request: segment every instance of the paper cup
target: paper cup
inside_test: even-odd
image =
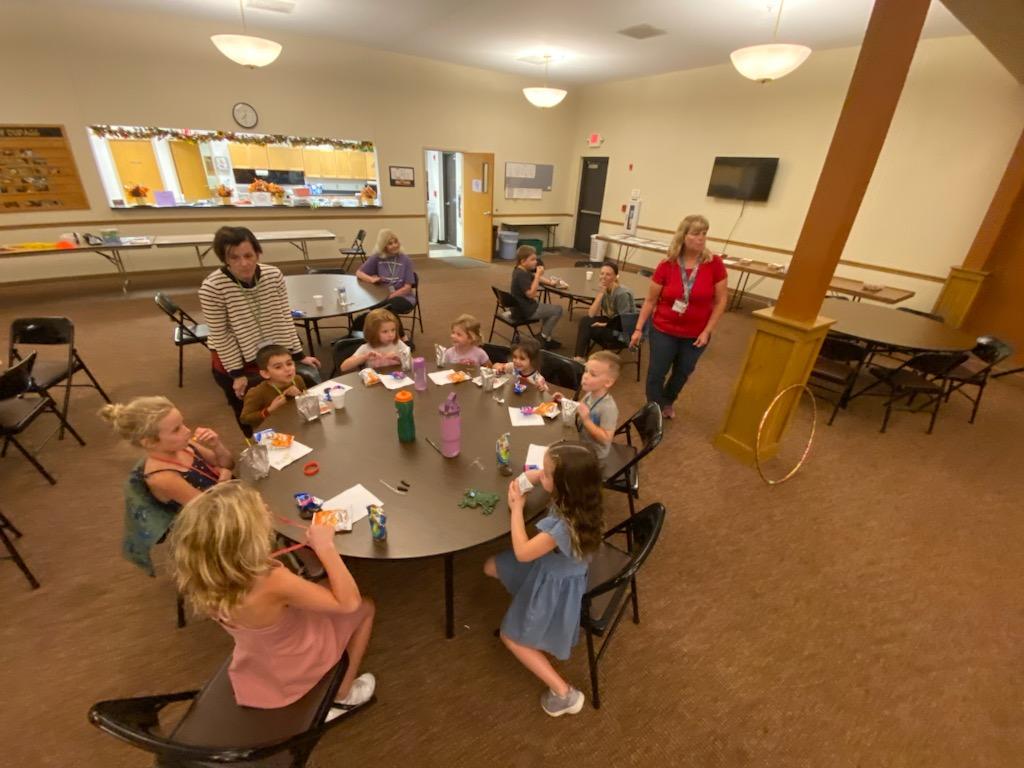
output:
[[[323,296],[318,294],[312,296],[313,300],[316,307],[321,308],[323,307]]]
[[[593,276],[593,270],[587,270],[585,274],[585,277],[587,281],[591,280]]]
[[[335,411],[343,410],[345,406],[345,398],[346,390],[339,388],[331,391],[333,407]]]

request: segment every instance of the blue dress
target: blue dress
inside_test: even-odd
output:
[[[534,561],[525,563],[519,562],[511,549],[496,556],[497,573],[504,586],[513,596],[511,604],[502,621],[501,630],[504,635],[525,646],[548,652],[559,659],[566,660],[579,637],[581,601],[587,587],[588,562],[574,556],[567,522],[552,507],[546,516],[538,522],[536,528],[552,536],[557,544],[555,549]]]

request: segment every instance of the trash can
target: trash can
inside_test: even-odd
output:
[[[499,251],[499,257],[504,260],[515,260],[518,243],[518,233],[515,231],[510,231],[500,230],[498,234],[500,244]]]
[[[522,239],[518,241],[518,246],[521,246],[525,245],[533,247],[538,255],[542,254],[544,247],[543,241],[539,239]]]
[[[591,240],[589,260],[593,263],[603,263],[607,253],[607,241],[597,239],[597,234],[590,236]]]

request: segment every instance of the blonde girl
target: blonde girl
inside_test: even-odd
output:
[[[450,328],[452,345],[445,352],[443,360],[444,365],[490,366],[490,360],[485,351],[480,347],[482,336],[480,323],[474,316],[467,314],[462,314],[452,321]]]
[[[399,325],[397,317],[388,309],[378,308],[368,313],[364,327],[364,336],[366,340],[353,354],[342,362],[340,368],[341,372],[348,372],[366,366],[374,368],[392,366],[401,364],[403,357],[411,354],[410,348],[399,337]]]
[[[374,604],[363,596],[333,545],[333,525],[313,524],[308,527],[307,542],[321,560],[329,579],[329,588],[302,579],[271,558],[273,527],[270,512],[257,492],[235,481],[218,486],[188,503],[181,511],[170,542],[177,585],[195,610],[216,620],[236,640],[228,673],[238,705],[267,709],[287,706],[307,694],[347,651],[350,663],[339,688],[335,714],[342,714],[370,700],[376,681],[371,673],[357,676],[372,630]]]
[[[411,312],[416,302],[415,289],[415,272],[410,257],[402,252],[400,242],[396,234],[390,229],[382,229],[378,234],[374,251],[370,256],[358,269],[356,275],[358,279],[364,282],[386,286],[389,291],[384,307],[399,315]],[[356,319],[353,327],[359,331],[367,318],[365,315]]]
[[[531,483],[541,485],[551,496],[551,503],[546,516],[537,523],[538,534],[529,537],[524,520],[525,498],[519,489],[518,478],[510,483],[508,491],[511,525],[512,548],[485,561],[484,573],[499,580],[514,597],[501,625],[500,638],[512,654],[548,687],[540,699],[543,710],[552,717],[578,713],[584,705],[584,694],[568,683],[554,668],[546,653],[565,661],[578,640],[582,597],[586,589],[590,557],[600,544],[603,525],[602,477],[600,464],[591,446],[563,441],[555,444],[547,451],[542,469],[525,472]]]

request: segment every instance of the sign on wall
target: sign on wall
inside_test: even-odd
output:
[[[88,203],[63,125],[0,125],[0,213],[21,213],[43,211],[88,209]]]

